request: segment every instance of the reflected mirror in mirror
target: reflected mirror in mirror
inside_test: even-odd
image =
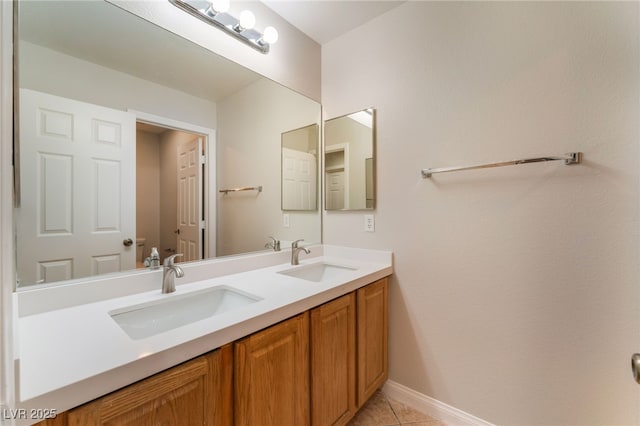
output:
[[[160,258],[182,252],[186,261],[265,250],[269,235],[284,240],[305,239],[308,243],[321,242],[320,212],[291,212],[289,227],[283,227],[281,204],[281,133],[320,121],[320,104],[118,7],[105,1],[18,1],[17,37],[14,44],[18,52],[17,96],[16,195],[15,218],[18,286],[28,286],[143,268],[142,262],[156,246]],[[219,190],[262,186],[262,190],[223,193]]]
[[[324,126],[325,147],[324,152],[325,193],[325,210],[369,210],[375,208],[375,109],[370,108],[358,112],[325,121]]]
[[[317,204],[317,183],[319,127],[316,123],[300,128],[282,133],[282,210],[316,210]]]

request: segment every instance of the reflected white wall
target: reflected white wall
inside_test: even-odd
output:
[[[281,206],[281,133],[320,122],[320,107],[316,102],[267,79],[262,79],[218,103],[218,185],[220,189],[262,185],[263,193],[250,191],[225,195],[218,194],[218,255],[223,255],[264,249],[270,235],[282,240],[293,240],[303,238],[308,242],[321,242],[320,211],[296,212],[285,212],[290,217],[290,227],[284,227]]]

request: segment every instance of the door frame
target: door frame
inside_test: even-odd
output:
[[[166,117],[156,115],[131,109],[127,110],[136,116],[136,122],[140,122],[172,129],[196,134],[204,138],[206,159],[204,171],[204,179],[206,184],[206,188],[203,192],[204,197],[205,231],[203,244],[204,250],[204,258],[216,257],[216,197],[211,194],[212,189],[216,187],[216,147],[215,130],[213,129],[189,123]]]

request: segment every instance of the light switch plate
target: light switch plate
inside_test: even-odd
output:
[[[289,214],[284,213],[283,216],[283,227],[287,228],[291,227],[290,226]]]
[[[374,215],[370,214],[366,214],[368,215],[364,215],[364,230],[367,232],[375,232],[375,224]]]

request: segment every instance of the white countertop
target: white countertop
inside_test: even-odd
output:
[[[17,341],[18,384],[16,393],[20,399],[19,407],[55,409],[61,412],[202,354],[354,290],[393,272],[391,252],[353,249],[330,246],[312,247],[315,257],[301,255],[300,266],[321,262],[355,268],[344,272],[341,279],[328,279],[317,283],[277,273],[293,268],[289,263],[282,263],[283,254],[259,255],[259,265],[271,262],[281,262],[274,265],[221,276],[215,271],[228,266],[223,259],[208,265],[212,278],[181,284],[181,279],[176,279],[177,291],[170,294],[160,294],[160,279],[156,289],[85,303],[47,311],[25,306],[23,311],[34,312],[17,318]],[[217,286],[224,286],[257,296],[262,299],[242,307],[139,340],[132,340],[109,315],[110,311],[145,302],[176,297],[195,291]],[[193,270],[198,277],[207,276],[203,265],[194,265]],[[252,264],[252,256],[241,259],[248,269]],[[26,305],[38,295],[30,294],[22,303]],[[49,288],[43,295],[54,294],[56,288]],[[190,273],[189,268],[185,265],[185,279]],[[133,280],[145,274],[137,274],[128,279]],[[155,270],[148,272],[159,277]],[[237,264],[239,259],[228,259]]]

